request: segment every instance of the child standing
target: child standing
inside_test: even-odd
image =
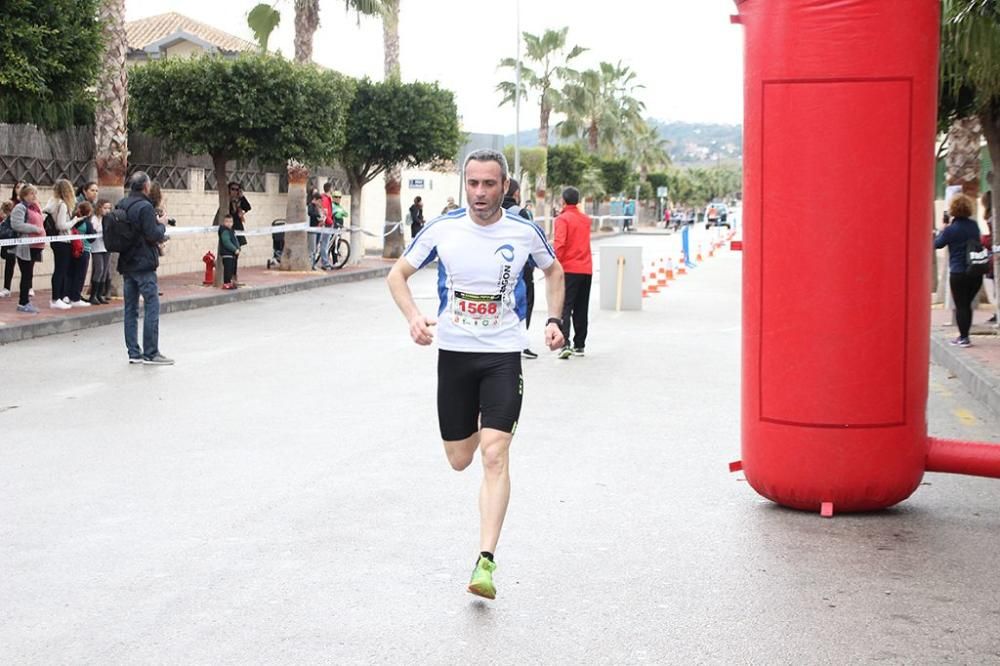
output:
[[[71,255],[68,278],[68,296],[73,307],[89,307],[91,303],[82,299],[82,291],[85,284],[90,261],[91,247],[91,239],[84,238],[71,241]],[[74,235],[85,236],[95,233],[90,223],[93,212],[92,204],[86,199],[77,204],[74,213],[70,233]]]
[[[223,263],[223,289],[236,289],[233,280],[236,274],[238,258],[240,251],[240,246],[234,230],[234,221],[232,217],[225,217],[219,227],[219,235],[220,257]]]
[[[92,270],[91,277],[91,286],[89,302],[95,305],[107,304],[111,301],[104,297],[110,286],[105,283],[110,281],[109,262],[109,254],[106,249],[103,238],[103,217],[111,212],[111,203],[104,199],[100,199],[96,203],[94,213],[90,220],[93,231],[99,237],[91,241]]]

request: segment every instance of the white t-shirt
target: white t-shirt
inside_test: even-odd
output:
[[[487,226],[476,224],[462,207],[430,221],[414,238],[404,255],[412,266],[419,269],[437,258],[439,262],[438,279],[439,306],[437,339],[441,349],[464,352],[519,352],[529,346],[524,320],[527,315],[526,287],[522,279],[523,268],[529,257],[544,271],[555,261],[555,255],[540,228],[532,222],[506,211],[499,221]]]

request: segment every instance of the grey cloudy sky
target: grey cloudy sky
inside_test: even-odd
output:
[[[632,67],[645,87],[638,96],[646,103],[648,115],[665,120],[734,123],[742,122],[742,33],[728,18],[735,10],[733,0],[619,0],[610,3],[593,0],[521,0],[521,30],[534,33],[569,25],[569,42],[591,49],[579,59],[581,66],[591,66],[602,60],[621,62]],[[497,108],[499,97],[493,88],[504,75],[495,68],[501,58],[514,55],[516,44],[515,0],[401,0],[400,38],[403,79],[435,81],[455,92],[465,131],[511,133],[515,127],[513,110]],[[321,64],[354,76],[382,77],[382,27],[377,20],[363,19],[359,28],[354,15],[346,15],[342,0],[321,0],[321,27],[316,36],[313,58]],[[258,0],[127,0],[127,18],[134,19],[173,10],[252,41],[245,15]],[[270,47],[292,55],[292,0],[277,0],[284,17]],[[537,106],[522,104],[521,129],[537,127]]]

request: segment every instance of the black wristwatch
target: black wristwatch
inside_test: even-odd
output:
[[[556,324],[557,326],[561,328],[562,326],[562,319],[555,317],[551,317],[547,319],[546,325],[552,324]]]

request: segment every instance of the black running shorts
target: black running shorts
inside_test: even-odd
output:
[[[522,403],[523,383],[521,369],[521,356],[519,352],[501,353],[479,353],[439,350],[438,371],[438,413],[441,436],[444,441],[454,441],[466,439],[483,427],[513,433],[519,418]]]

